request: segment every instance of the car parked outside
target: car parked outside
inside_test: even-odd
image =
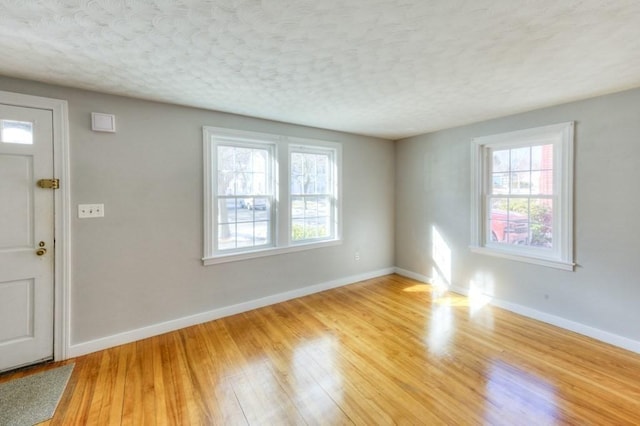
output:
[[[243,204],[241,204],[241,207],[246,208],[249,210],[266,210],[267,208],[267,202],[266,198],[248,198],[243,200]]]
[[[491,232],[491,241],[510,244],[528,244],[529,238],[529,221],[528,216],[520,213],[503,211],[504,210],[492,210],[490,222]]]

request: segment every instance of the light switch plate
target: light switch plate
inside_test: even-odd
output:
[[[78,218],[93,218],[104,217],[104,204],[78,204]]]
[[[92,131],[115,133],[116,129],[115,124],[115,115],[111,114],[97,113],[91,113],[92,127]]]

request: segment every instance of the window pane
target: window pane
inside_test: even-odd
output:
[[[509,191],[509,173],[492,173],[492,194],[507,194]]]
[[[553,216],[553,204],[552,200],[546,199],[531,199],[530,204],[531,232],[530,244],[533,246],[551,248],[553,241],[553,228],[552,224]]]
[[[264,221],[269,220],[270,214],[270,209],[269,202],[267,198],[259,197],[255,197],[253,206],[254,212],[254,220],[259,221]]]
[[[315,217],[318,215],[317,206],[317,197],[305,197],[304,200],[304,213],[305,217]]]
[[[318,236],[321,237],[329,237],[331,234],[330,220],[328,216],[324,218],[319,218],[318,221]]]
[[[5,143],[24,144],[33,144],[33,123],[29,122],[6,120],[0,120],[0,140]]]
[[[291,171],[292,175],[302,175],[303,173],[303,154],[299,153],[292,153],[291,156]]]
[[[508,208],[508,198],[492,198],[491,203],[491,211],[497,210],[502,211],[506,213],[506,212]],[[507,220],[506,215],[503,220]]]
[[[531,172],[531,193],[534,194],[553,195],[553,171],[549,170],[545,171],[535,171]]]
[[[318,155],[317,158],[317,173],[320,175],[325,175],[328,173],[329,167],[329,156],[327,155]]]
[[[247,195],[251,194],[249,189],[249,185],[247,179],[247,174],[242,172],[234,172],[233,175],[233,181],[235,190],[234,195]]]
[[[304,193],[307,194],[316,194],[316,180],[317,176],[314,174],[308,174],[310,175],[305,175],[304,188]]]
[[[218,170],[221,171],[228,172],[234,170],[234,148],[226,146],[218,146],[217,150]]]
[[[493,151],[493,155],[492,170],[494,172],[505,172],[509,171],[509,150],[501,150],[497,151]]]
[[[330,210],[331,206],[330,198],[328,197],[319,197],[318,200],[318,215],[322,217],[329,217],[331,212]]]
[[[266,194],[266,173],[262,172],[263,173],[253,173],[252,176],[251,186],[250,190],[252,194]]]
[[[297,218],[304,218],[304,204],[303,197],[296,196],[298,197],[292,197],[291,201],[292,205],[292,218],[296,219]]]
[[[549,145],[539,145],[531,147],[531,170],[549,170],[553,169],[553,145],[547,144]]]
[[[530,170],[531,165],[530,158],[530,147],[522,147],[524,148],[511,149],[511,171]]]
[[[292,233],[291,237],[293,241],[305,240],[305,232],[304,219],[295,219],[293,220],[292,221]]]
[[[227,171],[218,171],[217,182],[218,185],[217,192],[218,195],[235,195],[235,186],[234,173]]]
[[[236,222],[236,200],[233,198],[227,198],[223,199],[218,199],[218,222],[222,224],[231,223]]]
[[[254,245],[254,222],[247,222],[245,223],[238,223],[237,226],[237,236],[236,234],[237,246],[239,248],[246,247],[250,247]]]
[[[302,175],[292,175],[291,178],[291,194],[303,194],[304,192],[304,176]]]
[[[305,238],[318,238],[319,236],[319,226],[317,218],[307,218],[309,219],[305,219]]]
[[[236,215],[238,222],[253,222],[254,220],[253,202],[253,198],[239,198],[238,202],[241,208],[237,210]]]
[[[269,222],[267,221],[255,222],[255,245],[258,246],[267,244],[270,240],[269,235]]]
[[[243,172],[251,170],[251,166],[252,150],[248,148],[242,148],[234,147],[235,155],[234,170],[238,172]]]
[[[320,174],[317,176],[316,185],[316,190],[318,194],[325,194],[329,192],[329,185],[328,176],[325,174]]]
[[[219,250],[225,250],[232,249],[236,247],[235,234],[235,224],[227,224],[223,225],[218,225],[218,239],[217,244]]]
[[[304,162],[304,174],[312,176],[317,174],[316,161],[316,157],[318,156],[311,154],[303,154]]]
[[[487,238],[491,241],[509,244],[527,244],[529,235],[528,199],[492,199],[491,204],[489,223],[489,231]]]
[[[510,190],[511,194],[529,194],[530,190],[531,181],[531,177],[530,172],[515,172],[511,173]]]
[[[500,198],[496,199],[492,199],[490,204],[489,223],[489,231],[487,237],[489,241],[500,242],[504,241],[505,237],[505,230],[507,226],[507,222],[508,216],[507,212],[508,204],[508,199],[504,198]]]
[[[529,240],[529,199],[525,198],[513,198],[509,200],[508,219],[505,238],[505,242],[511,244],[527,244]]]

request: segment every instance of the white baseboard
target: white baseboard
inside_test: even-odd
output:
[[[494,306],[537,320],[568,330],[575,332],[612,345],[640,354],[640,341],[634,340],[580,323],[571,320],[514,303],[487,295],[490,299],[489,303]],[[430,277],[400,268],[395,268],[395,273],[410,278],[423,282],[428,283],[432,281]],[[468,289],[453,285],[448,289],[455,293],[468,296]]]
[[[430,284],[432,283],[431,277],[413,272],[408,270],[396,267],[394,272],[399,275],[416,280],[422,282]]]
[[[175,319],[97,339],[72,345],[65,350],[68,358],[76,357],[158,335],[172,331],[244,312],[304,296],[374,278],[394,273],[396,268],[386,268],[380,270],[368,272],[310,286],[273,295],[185,317]]]

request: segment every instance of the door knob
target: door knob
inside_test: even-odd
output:
[[[36,252],[37,255],[40,256],[44,255],[47,251],[45,247],[45,242],[44,241],[40,241],[38,245],[40,246]]]

